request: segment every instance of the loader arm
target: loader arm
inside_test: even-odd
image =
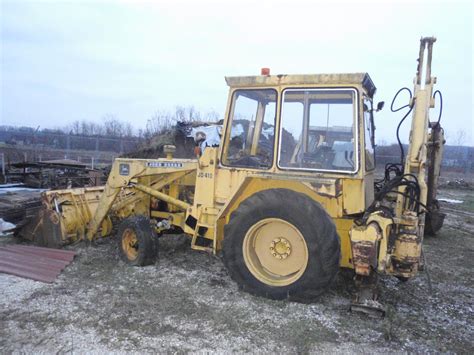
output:
[[[180,159],[169,160],[161,159],[156,160],[136,159],[116,159],[112,166],[111,171],[95,212],[87,227],[87,239],[90,240],[94,239],[103,221],[110,211],[113,206],[120,191],[124,189],[132,189],[140,191],[152,196],[166,198],[158,190],[169,184],[184,175],[197,169],[197,161]],[[156,179],[152,184],[149,180],[146,184],[153,187],[148,187],[140,184],[140,180],[147,177]],[[169,199],[168,203],[175,204],[180,204],[181,201],[177,202]]]
[[[170,206],[181,210],[188,205],[185,201],[181,201],[160,191],[178,183],[183,183],[187,186],[194,186],[198,161],[187,159],[115,159],[106,186],[47,191],[42,194],[43,206],[36,216],[20,231],[20,235],[39,244],[52,247],[57,247],[85,239],[92,240],[99,236],[108,236],[113,230],[112,218],[123,219],[133,214],[139,214],[149,216],[151,196],[166,202]]]

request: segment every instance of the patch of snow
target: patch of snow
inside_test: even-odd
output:
[[[21,187],[6,187],[0,189],[0,194],[13,193],[23,191],[35,191],[42,192],[47,190],[45,189],[40,189]]]
[[[5,221],[1,218],[0,219],[0,236],[4,236],[8,234],[9,233],[4,233],[13,230],[16,226],[16,225],[9,222]]]
[[[438,198],[438,201],[441,201],[454,204],[460,204],[464,202],[461,200],[446,198]]]
[[[0,184],[0,189],[5,188],[16,187],[20,187],[25,185],[22,183],[8,183],[6,184]]]

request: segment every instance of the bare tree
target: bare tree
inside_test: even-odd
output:
[[[456,132],[456,136],[454,140],[455,150],[455,158],[457,161],[457,165],[467,167],[467,163],[468,163],[466,160],[467,156],[466,152],[467,153],[466,149],[464,145],[466,141],[466,131],[462,129],[460,129]]]
[[[175,111],[174,117],[173,117],[176,122],[193,123],[191,122],[201,121],[201,113],[193,106],[176,106]]]
[[[208,122],[215,122],[219,121],[220,116],[219,115],[215,110],[210,110],[206,115],[206,119],[204,119]]]
[[[144,138],[149,138],[155,135],[160,134],[172,128],[173,122],[173,118],[170,113],[163,111],[158,111],[147,121],[146,128],[144,134]]]
[[[103,121],[104,119],[103,126],[104,124],[105,135],[111,136],[114,137],[121,137],[124,133],[124,127],[123,123],[118,120],[115,116],[111,114],[108,114],[104,116]]]
[[[67,130],[70,132],[77,135],[80,134],[81,129],[81,125],[80,121],[76,120],[71,124],[69,129]]]
[[[132,137],[134,134],[134,129],[132,125],[128,122],[125,122],[123,128],[123,132],[124,136],[128,137]]]
[[[466,140],[466,131],[462,129],[459,129],[456,134],[456,137],[454,142],[456,146],[462,146],[465,144]]]

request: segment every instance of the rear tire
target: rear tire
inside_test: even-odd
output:
[[[152,227],[148,218],[143,216],[132,216],[123,220],[118,229],[118,246],[121,259],[127,264],[135,266],[144,266],[152,264],[155,262],[157,254],[157,237],[156,233]]]
[[[229,222],[225,227],[223,245],[224,262],[231,276],[243,290],[256,295],[274,299],[290,299],[302,301],[308,301],[318,296],[326,290],[334,280],[339,269],[340,253],[340,243],[334,223],[321,205],[304,194],[284,189],[270,189],[256,193],[243,202],[232,214]]]

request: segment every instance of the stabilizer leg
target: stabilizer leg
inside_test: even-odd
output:
[[[354,279],[356,288],[356,292],[355,297],[351,304],[350,309],[353,312],[361,312],[367,314],[371,316],[379,317],[383,317],[385,314],[385,307],[382,303],[378,301],[378,275],[374,272],[372,272],[371,275],[367,276],[356,275]]]

